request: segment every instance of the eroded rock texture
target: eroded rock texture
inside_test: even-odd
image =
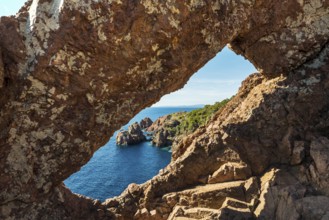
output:
[[[127,131],[123,130],[124,131],[119,131],[116,137],[116,144],[119,145],[125,146],[130,145],[138,144],[144,141],[146,141],[146,137],[137,121],[129,126]]]
[[[328,100],[328,73],[329,0],[234,1],[178,0],[159,1],[99,0],[74,1],[62,0],[29,0],[15,17],[0,17],[0,171],[0,219],[139,219],[173,219],[181,217],[198,218],[244,219],[257,217],[265,219],[328,219]],[[253,75],[244,82],[237,96],[217,116],[206,128],[199,130],[182,141],[173,161],[162,173],[143,185],[132,185],[118,198],[109,200],[102,204],[73,194],[62,185],[62,181],[88,161],[94,152],[108,140],[112,133],[142,109],[157,101],[161,96],[182,87],[191,75],[201,67],[228,43],[237,52],[242,54],[255,64],[261,73]]]

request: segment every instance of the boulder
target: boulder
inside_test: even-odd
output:
[[[224,164],[210,176],[209,175],[208,183],[217,183],[230,181],[237,180],[242,180],[246,179],[251,176],[251,171],[249,167],[246,164],[242,163],[233,163],[229,162]]]
[[[159,147],[163,147],[168,146],[172,144],[172,137],[171,133],[167,130],[163,128],[160,129],[154,132],[152,140],[152,145]]]
[[[149,117],[146,117],[140,121],[140,125],[141,129],[146,129],[151,126],[153,122]]]
[[[119,131],[116,137],[116,144],[118,145],[122,145],[122,146],[138,144],[144,141],[146,141],[146,138],[140,126],[136,121],[135,123],[134,123],[128,127],[128,131]]]
[[[119,131],[116,137],[116,144],[120,146],[127,146],[130,141],[131,138],[128,131]]]
[[[146,139],[145,135],[144,135],[142,130],[140,126],[136,121],[135,123],[134,123],[128,127],[128,133],[131,135],[132,143],[133,144],[139,143],[145,141]]]

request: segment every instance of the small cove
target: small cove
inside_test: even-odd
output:
[[[151,142],[143,142],[143,143],[131,146],[123,147],[116,146],[115,139],[116,131],[107,144],[96,151],[91,160],[76,173],[72,174],[69,178],[64,181],[65,185],[74,192],[86,196],[103,201],[108,198],[120,195],[123,190],[131,183],[143,183],[150,179],[158,173],[160,169],[164,168],[170,162],[171,154],[168,150],[168,148],[158,148],[151,145]],[[145,109],[137,115],[126,125],[122,127],[126,129],[128,125],[136,121],[138,122],[146,117],[150,117],[153,121],[161,116],[176,112],[189,111],[196,109],[191,107],[155,107]]]

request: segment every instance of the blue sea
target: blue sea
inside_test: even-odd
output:
[[[150,179],[158,173],[160,169],[164,168],[171,161],[171,154],[167,148],[158,148],[151,145],[151,142],[146,142],[136,145],[124,147],[116,146],[115,139],[117,133],[116,131],[107,144],[96,151],[91,159],[79,172],[72,174],[69,178],[64,181],[65,185],[75,193],[81,194],[89,197],[103,201],[108,198],[120,195],[125,188],[131,183],[143,183]],[[136,121],[138,122],[146,117],[150,117],[153,121],[161,116],[176,112],[189,111],[196,109],[191,107],[152,107],[142,111],[131,120],[128,124],[122,127],[125,129],[131,124]]]

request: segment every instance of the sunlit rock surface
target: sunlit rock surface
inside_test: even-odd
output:
[[[304,1],[296,0],[264,1],[229,1],[219,0],[163,1],[93,0],[79,1],[57,0],[29,0],[15,17],[0,17],[0,171],[0,219],[141,219],[212,218],[228,219],[235,218],[292,219],[325,219],[329,216],[328,197],[328,99],[328,43],[329,1],[325,0]],[[180,144],[180,150],[173,155],[173,161],[162,173],[143,185],[131,185],[119,198],[110,199],[103,203],[75,195],[62,185],[62,181],[86,163],[97,149],[106,143],[111,135],[142,109],[158,101],[161,96],[182,87],[192,75],[227,44],[250,60],[261,73],[250,76],[243,84],[238,94],[206,127],[185,138]],[[219,177],[219,173],[225,173],[225,177]]]
[[[129,126],[127,131],[125,130],[123,130],[119,131],[116,137],[116,144],[122,146],[132,145],[140,143],[147,140],[140,126],[137,122],[135,122]]]
[[[145,118],[141,120],[139,124],[141,128],[146,130],[147,128],[151,126],[153,122],[149,117],[145,117]]]

